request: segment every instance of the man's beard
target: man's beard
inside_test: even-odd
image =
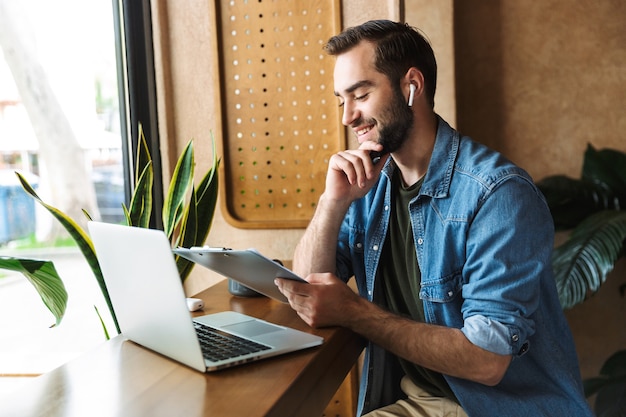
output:
[[[383,114],[381,119],[384,123],[380,128],[378,141],[383,147],[383,153],[390,153],[399,150],[406,140],[408,135],[408,131],[412,128],[414,121],[414,115],[410,107],[407,105],[399,87],[395,88],[391,104],[387,111]]]

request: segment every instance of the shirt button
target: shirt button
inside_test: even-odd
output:
[[[515,334],[512,337],[512,341],[515,342],[517,342],[519,339],[519,335]]]
[[[420,246],[421,245],[423,244],[423,240],[422,238],[418,238],[417,242]]]
[[[375,245],[371,248],[375,251],[377,251],[379,248],[379,246],[377,245]]]
[[[360,242],[356,244],[356,247],[360,249],[361,249],[363,245],[362,246],[362,242],[361,244]]]
[[[385,211],[388,211],[389,210],[389,206],[387,205],[385,205],[384,208]]]
[[[449,297],[452,297],[454,293],[452,292],[454,291],[449,291],[448,294]]]

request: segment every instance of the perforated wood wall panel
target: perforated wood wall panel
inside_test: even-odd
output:
[[[221,188],[227,221],[235,226],[245,228],[304,228],[312,216],[323,188],[329,156],[345,147],[344,131],[340,122],[340,110],[333,95],[333,58],[326,55],[322,48],[328,38],[340,31],[340,2],[331,0],[222,0],[217,8],[220,17],[221,81],[224,121],[224,184]]]

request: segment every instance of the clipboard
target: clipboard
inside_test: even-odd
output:
[[[284,303],[289,302],[286,298],[278,289],[274,283],[274,278],[284,278],[306,283],[306,281],[287,268],[261,254],[256,249],[234,250],[229,248],[209,247],[197,247],[185,248],[180,247],[173,249],[174,254],[182,257],[231,279],[263,295]]]

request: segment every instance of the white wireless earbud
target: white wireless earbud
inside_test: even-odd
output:
[[[413,104],[415,91],[416,90],[416,86],[412,84],[410,84],[410,93],[408,101],[408,105],[410,108]]]

